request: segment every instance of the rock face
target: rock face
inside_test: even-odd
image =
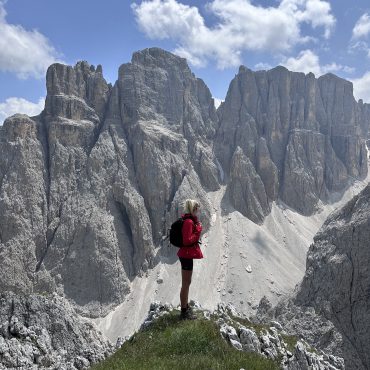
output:
[[[175,209],[186,193],[197,195],[204,207],[204,221],[207,227],[211,207],[207,202],[205,190],[215,190],[219,188],[217,167],[211,149],[212,140],[215,134],[217,116],[212,96],[208,88],[201,79],[195,77],[184,59],[158,48],[151,48],[133,54],[131,63],[123,64],[119,69],[119,78],[115,87],[119,92],[119,104],[121,111],[121,120],[117,121],[124,128],[132,155],[133,164],[139,189],[145,200],[155,241],[159,241],[165,231],[162,217],[167,219],[168,223],[176,217],[181,209]]]
[[[365,139],[370,119],[368,106],[361,101],[357,103],[353,97],[353,88],[351,83],[332,74],[327,74],[317,79],[312,73],[307,74],[291,72],[280,66],[268,71],[254,72],[240,65],[239,72],[231,82],[226,98],[217,111],[220,123],[215,142],[215,152],[226,174],[230,176],[231,202],[241,213],[255,221],[261,222],[270,209],[271,202],[280,199],[295,210],[307,215],[313,213],[319,200],[326,201],[330,192],[343,190],[350,177],[364,177],[367,172],[367,155]],[[249,159],[248,165],[244,165],[253,178],[253,186],[241,186],[236,190],[241,162],[246,163],[245,157]]]
[[[358,358],[364,370],[370,368],[370,277],[369,273],[370,255],[369,241],[370,237],[370,186],[368,185],[360,194],[356,196],[341,209],[332,214],[326,221],[315,237],[307,255],[307,270],[296,298],[296,303],[303,306],[312,306],[318,312],[332,322],[345,339],[345,344],[354,357]],[[346,366],[349,370],[354,367],[349,360]]]
[[[345,364],[345,369],[362,369],[361,362],[351,349],[346,345],[344,336],[339,332],[332,322],[316,312],[314,307],[310,306],[301,306],[296,304],[294,294],[293,297],[287,297],[283,299],[275,306],[266,307],[266,301],[262,299],[258,307],[258,311],[253,320],[263,324],[271,323],[277,320],[284,328],[285,333],[290,336],[303,338],[307,348],[312,347],[316,348],[316,350],[327,354],[330,353],[342,359]]]
[[[344,357],[346,369],[363,370],[370,368],[370,279],[369,271],[370,257],[369,241],[370,237],[370,184],[365,189],[346,204],[343,208],[336,211],[330,215],[314,238],[314,243],[310,246],[307,257],[305,277],[297,287],[293,296],[281,302],[275,307],[267,307],[266,302],[260,302],[261,309],[258,313],[260,317],[279,320],[292,333],[298,333],[306,338],[310,343],[318,348],[328,350]]]
[[[344,361],[342,358],[311,347],[302,337],[289,336],[280,323],[275,321],[271,321],[267,325],[254,327],[252,323],[247,319],[243,318],[235,309],[231,303],[227,304],[219,303],[217,308],[211,315],[220,314],[222,315],[215,321],[219,327],[221,335],[233,345],[236,349],[248,352],[253,352],[273,360],[280,362],[281,369],[286,370],[294,370],[313,369],[324,370],[328,369],[333,370],[345,370]],[[290,345],[286,344],[289,340]]]
[[[100,64],[96,68],[83,60],[74,66],[51,64],[46,77],[47,93],[45,108],[41,114],[33,117],[17,114],[7,118],[0,130],[0,257],[2,264],[0,275],[0,291],[12,290],[19,293],[32,292],[55,292],[70,299],[80,313],[96,317],[106,314],[127,295],[133,278],[146,272],[158,262],[159,253],[166,253],[162,240],[170,225],[180,215],[183,200],[188,197],[199,199],[202,205],[202,220],[204,233],[209,229],[212,207],[205,193],[219,189],[220,184],[227,184],[227,195],[238,210],[255,222],[261,223],[270,210],[272,200],[281,199],[299,212],[312,213],[319,198],[324,200],[330,191],[343,189],[351,178],[366,175],[366,152],[364,143],[370,109],[366,104],[354,102],[351,84],[332,75],[316,78],[311,74],[292,73],[281,67],[265,72],[253,72],[242,66],[230,85],[226,100],[216,112],[211,94],[204,82],[193,74],[184,59],[159,48],[149,48],[134,53],[131,62],[120,66],[118,79],[113,86],[105,81]]]
[[[114,345],[102,337],[93,324],[79,317],[67,301],[55,294],[51,297],[34,294],[18,296],[13,293],[0,293],[0,368],[6,368],[37,369],[41,368],[58,369],[85,369],[111,355],[115,349]]]
[[[239,209],[241,213],[248,216],[251,220],[257,223],[262,222],[264,218],[270,211],[268,197],[262,180],[249,158],[244,154],[242,149],[238,146],[233,155],[231,163],[230,177],[230,181],[227,188],[227,192],[233,205]]]

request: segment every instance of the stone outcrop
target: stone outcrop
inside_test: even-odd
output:
[[[269,203],[279,199],[289,206],[305,215],[312,214],[317,208],[318,200],[327,201],[330,192],[343,190],[348,184],[348,179],[363,177],[367,174],[367,154],[365,141],[370,121],[368,105],[354,100],[352,83],[329,73],[317,79],[312,73],[307,74],[288,71],[285,67],[279,66],[268,71],[254,72],[241,65],[239,71],[230,84],[226,98],[217,111],[220,123],[215,140],[215,152],[225,172],[231,178],[227,185],[233,188],[230,199],[235,208],[253,220],[261,222],[264,214],[269,212],[269,207],[265,203],[266,195]],[[253,183],[260,182],[257,187],[235,189],[235,174],[240,168],[240,161],[235,161],[235,156],[240,157],[239,148],[250,161],[249,170],[253,177]],[[249,201],[257,198],[264,200],[262,202]]]
[[[236,311],[232,304],[219,303],[216,310],[212,314],[220,314],[220,316],[216,321],[220,329],[221,335],[233,346],[238,350],[249,352],[253,352],[270,359],[280,362],[280,367],[285,370],[300,370],[313,368],[320,370],[328,370],[345,369],[344,362],[342,358],[326,352],[312,347],[305,341],[304,337],[289,336],[280,323],[276,321],[271,321],[266,325],[261,326],[255,325]]]
[[[296,297],[296,304],[303,306],[313,306],[317,312],[332,322],[345,339],[345,344],[361,364],[364,369],[370,368],[370,282],[369,275],[370,253],[369,245],[370,235],[370,186],[368,185],[360,194],[356,196],[341,209],[333,213],[327,220],[314,238],[314,242],[309,249],[307,260],[306,273]],[[355,368],[348,364],[348,369]]]
[[[346,339],[342,333],[338,330],[332,322],[317,312],[313,306],[303,306],[296,304],[294,294],[283,299],[275,306],[267,305],[266,298],[262,299],[258,307],[258,311],[252,319],[261,324],[266,324],[277,320],[284,327],[284,331],[290,336],[304,338],[307,345],[325,353],[330,353],[340,358],[343,358],[346,369],[363,369],[360,361],[358,357],[346,343]]]
[[[76,314],[70,303],[56,294],[47,297],[39,294],[19,295],[9,292],[0,294],[0,369],[68,369],[73,370],[89,368],[93,364],[103,360],[113,353],[116,347],[102,336],[94,324]]]
[[[345,361],[346,369],[361,370],[370,368],[370,317],[369,302],[370,282],[369,275],[370,253],[369,245],[370,235],[370,184],[365,189],[351,200],[342,208],[334,212],[330,215],[314,238],[314,243],[310,246],[307,257],[305,276],[293,295],[272,308],[262,302],[262,311],[258,312],[259,316],[270,319],[274,318],[285,324],[289,331],[303,335],[311,344],[323,349],[330,350],[341,355]]]

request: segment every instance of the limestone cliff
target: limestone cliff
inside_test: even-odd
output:
[[[363,191],[352,199],[342,208],[334,212],[330,215],[314,238],[314,242],[310,247],[307,257],[306,272],[302,282],[297,285],[295,293],[289,298],[282,301],[275,307],[269,307],[265,310],[259,310],[259,315],[280,320],[291,333],[298,333],[306,338],[313,345],[322,349],[328,350],[343,357],[345,361],[345,368],[351,370],[370,369],[370,280],[369,276],[370,252],[369,246],[370,234],[370,184]]]
[[[254,72],[241,65],[238,73],[231,82],[225,100],[218,109],[219,127],[215,140],[215,152],[226,174],[230,176],[228,184],[232,189],[231,200],[235,207],[246,216],[257,222],[262,222],[265,214],[269,213],[271,202],[279,199],[300,213],[308,215],[316,211],[318,200],[327,201],[329,194],[334,191],[341,191],[347,186],[349,178],[364,177],[367,173],[367,154],[365,140],[370,120],[368,105],[354,100],[352,83],[329,73],[316,79],[313,73],[306,74],[288,71],[285,67],[279,66],[268,71]],[[244,187],[236,195],[235,186],[237,179],[235,168],[240,168],[240,155],[234,158],[239,146],[250,162],[254,179],[262,184],[257,187]],[[253,202],[253,206],[249,203],[250,198],[260,199]]]
[[[0,369],[68,369],[73,370],[90,368],[91,365],[105,359],[115,351],[115,346],[103,337],[94,324],[80,317],[66,300],[54,293],[48,297],[38,294],[17,295],[10,292],[0,293]]]
[[[296,303],[305,306],[314,306],[315,310],[331,321],[344,337],[345,344],[359,361],[365,370],[370,368],[370,279],[369,271],[370,259],[369,241],[370,237],[370,186],[368,185],[360,194],[356,196],[341,209],[331,215],[326,221],[314,239],[314,243],[310,247],[307,258],[306,273],[296,298]],[[348,370],[355,367],[347,366]]]

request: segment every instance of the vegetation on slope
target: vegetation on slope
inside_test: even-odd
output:
[[[279,364],[254,353],[247,353],[243,351],[238,351],[222,338],[216,323],[212,319],[208,320],[201,316],[196,320],[179,320],[179,310],[174,310],[155,320],[151,325],[139,331],[127,341],[108,359],[94,366],[92,370],[111,370],[115,369],[130,370],[164,370],[168,369],[175,370],[190,369],[237,370],[242,368],[250,370],[269,370],[279,369]]]

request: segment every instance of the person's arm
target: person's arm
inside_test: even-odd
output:
[[[202,228],[201,224],[199,223],[196,224],[196,230],[193,234],[193,221],[189,219],[185,220],[184,219],[182,231],[183,241],[183,245],[185,246],[189,246],[193,244],[199,240],[200,235]]]

